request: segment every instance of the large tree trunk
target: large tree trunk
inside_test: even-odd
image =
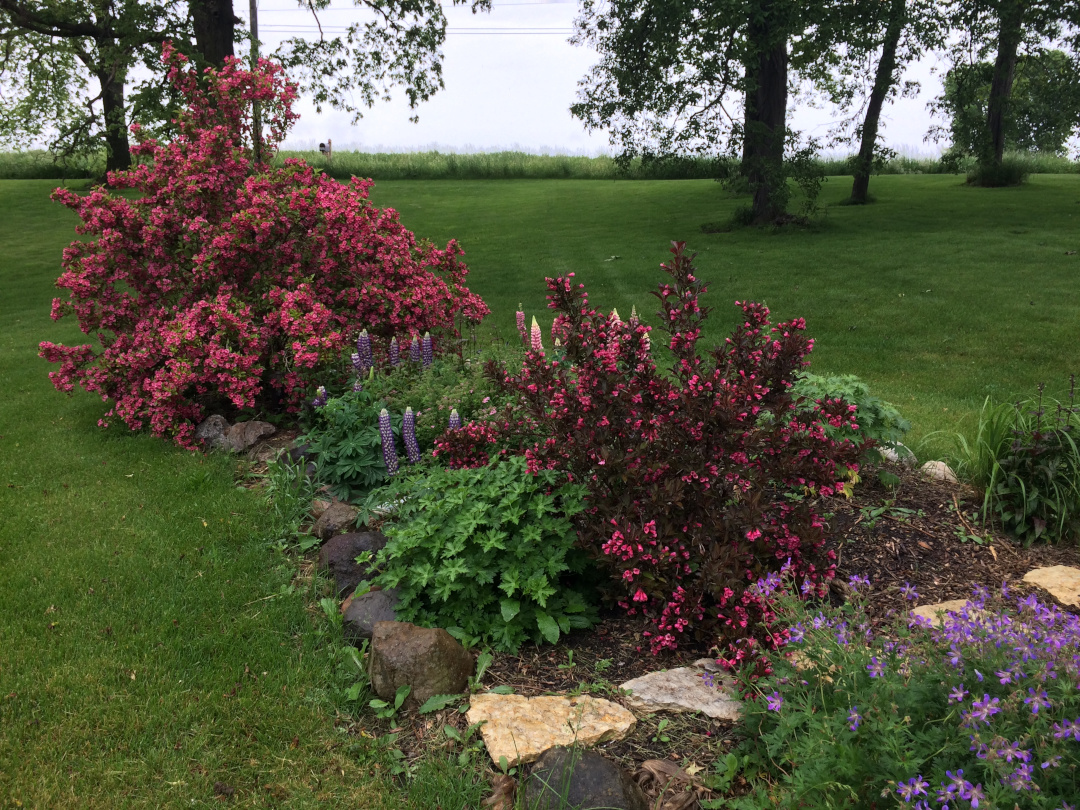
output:
[[[999,27],[998,46],[988,102],[987,125],[989,137],[986,150],[979,160],[986,165],[1001,166],[1005,144],[1006,117],[1014,79],[1019,47],[1023,37],[1023,21],[1025,9],[1025,0],[999,0]]]
[[[189,8],[192,18],[197,49],[207,63],[219,67],[223,65],[226,56],[234,56],[234,34],[235,16],[233,12],[232,0],[189,0]]]
[[[749,63],[747,70],[747,108],[743,155],[745,169],[753,191],[753,225],[763,225],[773,222],[785,212],[788,194],[783,162],[786,127],[788,56],[786,32],[778,30],[770,14],[765,13],[751,21],[748,27]]]
[[[106,171],[115,171],[131,168],[131,159],[126,121],[125,98],[125,72],[121,69],[98,69],[95,74],[100,84],[105,126],[105,139],[107,150]]]
[[[865,118],[861,130],[861,140],[859,153],[855,163],[851,202],[866,204],[882,108],[893,85],[898,44],[907,22],[906,0],[892,0],[880,59],[876,70],[874,84],[868,101]]]

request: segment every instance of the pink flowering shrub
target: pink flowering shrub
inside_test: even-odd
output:
[[[208,402],[227,403],[238,409],[263,404],[293,412],[318,383],[345,382],[347,348],[363,327],[375,338],[375,352],[386,354],[390,337],[434,334],[436,347],[453,345],[458,316],[478,322],[489,310],[464,284],[467,272],[454,240],[443,249],[416,240],[391,209],[380,210],[368,202],[368,179],[341,185],[296,159],[277,169],[253,159],[251,105],[258,99],[266,124],[262,159],[267,162],[296,116],[290,108],[297,94],[278,66],[264,60],[250,73],[235,58],[200,79],[168,44],[163,52],[169,79],[185,99],[177,138],[165,145],[134,130],[141,166],[108,176],[111,187],[137,191],[131,200],[99,187],[84,196],[59,188],[53,197],[77,212],[82,221],[77,232],[97,238],[75,242],[65,250],[59,286],[69,297],[54,299],[52,318],[75,315],[83,332],[100,343],[65,346],[43,341],[40,355],[60,366],[49,375],[58,390],[71,392],[76,384],[112,403],[103,423],[115,415],[133,429],[145,428],[187,446]]]
[[[805,590],[821,593],[834,570],[833,553],[822,554],[824,524],[815,507],[816,498],[841,491],[845,475],[854,473],[860,448],[851,441],[835,441],[826,436],[825,425],[854,427],[852,407],[838,400],[796,404],[789,392],[795,372],[804,366],[812,345],[801,319],[771,326],[767,307],[753,303],[741,304],[744,321],[727,342],[702,359],[696,347],[707,312],[697,301],[705,287],[695,276],[683,243],[674,243],[672,261],[662,267],[672,279],[659,287],[660,316],[674,363],[669,375],[661,374],[653,361],[648,327],[634,319],[629,324],[590,308],[584,289],[567,278],[548,279],[550,307],[557,312],[554,329],[565,353],[551,359],[541,351],[528,351],[520,376],[494,366],[489,369],[505,390],[519,393],[533,439],[524,451],[532,470],[559,469],[587,487],[588,510],[578,519],[581,542],[612,575],[609,595],[630,614],[648,618],[652,651],[675,647],[684,637],[733,643],[733,660],[751,654],[754,634],[768,635],[775,616],[755,583],[783,567],[805,582]],[[450,460],[476,461],[464,447],[467,437],[461,432],[445,444]],[[488,428],[476,432],[479,445],[492,444]]]

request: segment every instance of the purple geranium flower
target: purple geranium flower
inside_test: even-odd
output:
[[[900,590],[905,599],[912,601],[917,600],[919,596],[914,587],[906,581]]]
[[[766,696],[767,710],[779,712],[784,701],[783,697],[775,690],[770,696]]]
[[[909,802],[918,795],[927,795],[926,789],[930,784],[924,780],[921,775],[917,775],[906,782],[898,782],[897,792],[905,802]]]
[[[850,730],[854,731],[859,727],[861,719],[862,719],[857,710],[857,706],[853,706],[848,715],[849,726]]]
[[[884,675],[885,668],[884,663],[878,660],[876,656],[871,658],[871,663],[866,666],[872,678],[880,677]]]

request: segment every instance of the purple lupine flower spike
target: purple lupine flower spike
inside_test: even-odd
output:
[[[360,353],[355,352],[351,354],[351,363],[357,375],[361,375],[365,371]]]
[[[449,429],[454,430],[459,430],[462,426],[461,418],[456,409],[452,409],[449,419]]]
[[[410,361],[416,363],[420,363],[422,360],[422,354],[419,340],[415,334],[409,347]]]
[[[380,411],[379,418],[379,430],[382,443],[382,449],[384,462],[389,476],[394,476],[398,470],[398,461],[394,439],[392,431],[390,416],[386,408],[384,408]]]
[[[415,426],[416,422],[414,413],[410,407],[407,407],[404,416],[403,421],[402,432],[408,460],[410,464],[417,464],[420,460],[420,452],[416,437]]]
[[[353,387],[353,391],[357,393],[361,392],[363,390],[363,386],[362,382],[359,377],[354,383]]]
[[[391,339],[389,352],[390,356],[390,362],[392,366],[396,367],[400,365],[400,353],[396,337]]]
[[[422,354],[424,367],[430,367],[433,363],[433,341],[430,332],[425,332],[422,342]]]
[[[324,386],[319,386],[316,391],[316,395],[312,402],[313,407],[318,408],[324,407],[328,401],[328,394]]]
[[[373,367],[373,356],[370,337],[366,329],[364,329],[357,338],[357,350],[361,366],[357,370],[359,373]]]

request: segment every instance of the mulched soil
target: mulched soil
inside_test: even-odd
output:
[[[969,597],[975,584],[997,590],[1005,580],[1015,594],[1030,590],[1021,581],[1026,572],[1042,566],[1063,565],[1080,567],[1080,547],[1074,544],[1023,546],[995,526],[984,526],[975,515],[982,500],[976,491],[963,485],[928,480],[912,469],[896,465],[886,465],[901,481],[896,487],[885,487],[871,470],[851,500],[831,499],[821,506],[829,515],[829,547],[837,552],[839,572],[830,592],[833,602],[845,599],[847,578],[853,575],[868,576],[873,586],[866,608],[876,624],[894,612],[912,607],[900,594],[901,585],[912,584],[919,595],[918,605]],[[497,654],[482,683],[488,688],[506,684],[522,696],[587,693],[625,704],[617,685],[652,671],[686,665],[711,653],[706,646],[689,646],[655,657],[650,654],[640,626],[620,614],[610,613],[591,631],[574,633],[553,646],[523,648],[517,655]],[[708,766],[732,745],[732,724],[691,715],[660,714],[641,719],[629,738],[599,746],[603,753],[633,772],[646,760],[667,760],[685,766]],[[410,761],[439,746],[448,747],[441,728],[448,723],[463,731],[468,727],[464,715],[451,709],[424,717],[397,717],[397,744]],[[380,735],[392,729],[367,715],[358,720],[339,717],[339,723],[355,733]]]

